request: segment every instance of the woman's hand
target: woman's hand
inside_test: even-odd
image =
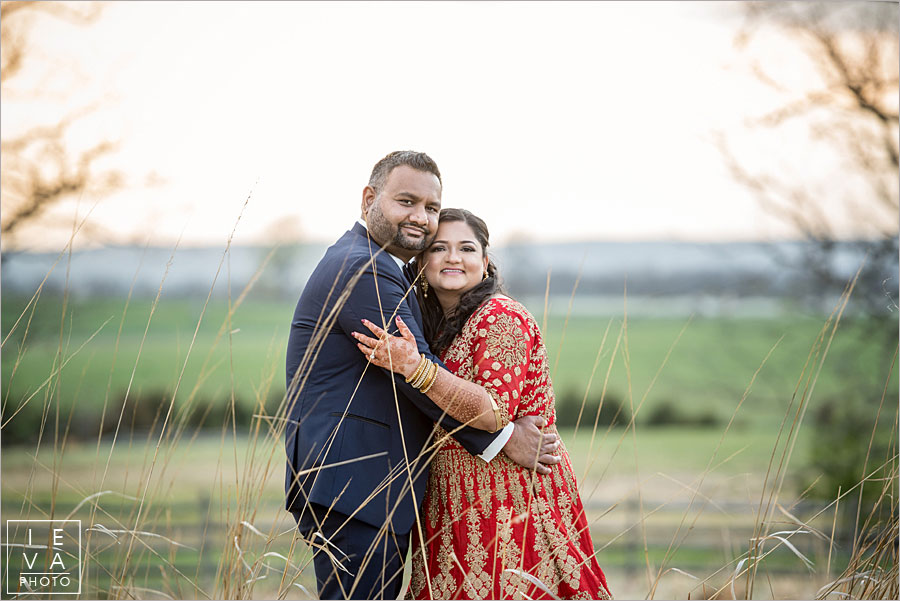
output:
[[[380,367],[388,369],[407,377],[413,374],[421,359],[415,338],[399,316],[397,316],[396,321],[400,336],[392,336],[370,321],[363,319],[362,323],[378,338],[372,338],[360,333],[352,332],[352,336],[358,341],[357,345],[360,351],[367,356],[369,362]]]
[[[438,367],[435,378],[426,395],[438,406],[459,422],[489,432],[494,432],[501,426],[499,412],[490,395],[483,387],[458,377],[445,369]],[[404,376],[408,379],[415,371],[421,359],[415,338],[398,316],[396,320],[400,336],[389,335],[381,328],[365,319],[361,321],[378,338],[372,338],[356,332],[351,333],[358,342],[357,346],[372,364],[391,370]]]

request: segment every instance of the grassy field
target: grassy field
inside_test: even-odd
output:
[[[30,519],[70,516],[120,532],[115,536],[95,530],[89,543],[88,591],[98,596],[135,597],[307,598],[314,585],[308,550],[294,539],[292,519],[282,510],[283,454],[281,440],[269,421],[250,418],[282,400],[284,351],[293,304],[250,299],[230,313],[226,302],[188,299],[163,297],[155,311],[148,299],[97,299],[68,302],[48,296],[26,310],[27,299],[3,297],[3,438],[19,442],[3,449],[3,513]],[[826,318],[803,316],[767,319],[624,319],[553,314],[544,328],[560,411],[577,414],[582,399],[616,401],[636,416],[634,427],[592,427],[594,414],[588,410],[578,427],[561,431],[579,479],[600,561],[618,597],[698,597],[724,586],[754,552],[761,534],[807,526],[838,541],[835,504],[806,499],[804,486],[818,476],[811,442],[820,436],[809,418],[797,432],[790,429],[804,396],[793,397],[798,384],[818,373],[808,412],[830,398],[853,402],[860,390],[883,389],[891,365],[868,322],[842,322],[824,357],[811,355]],[[793,550],[774,540],[754,561],[767,585],[757,590],[756,598],[806,597],[837,577],[851,561],[851,547],[825,543],[805,530],[790,539]],[[648,419],[662,406],[683,416],[713,415],[713,422],[652,427]],[[140,408],[121,427],[114,449],[109,428],[130,385],[129,406]],[[177,386],[173,418],[162,438],[159,423]],[[203,430],[181,410],[209,411]],[[243,413],[235,429],[228,420],[231,398]],[[286,556],[293,574],[306,565],[295,582],[282,582]],[[897,397],[896,373],[887,388],[892,399]],[[105,407],[107,434],[97,436]],[[539,323],[543,321],[542,307],[531,307]],[[809,571],[801,555],[817,567]]]
[[[270,537],[268,541],[243,529],[240,549],[248,557],[258,558],[265,552],[281,553],[299,567],[310,558],[303,544],[292,547],[292,521],[283,509],[281,441],[265,438],[255,445],[249,437],[206,434],[162,446],[151,476],[155,442],[152,437],[121,441],[111,456],[111,444],[68,443],[63,450],[46,445],[35,457],[31,449],[19,448],[4,451],[2,503],[9,515],[32,519],[69,516],[113,530],[134,529],[166,537],[162,540],[145,539],[132,558],[131,588],[161,591],[170,596],[198,596],[194,584],[207,595],[216,589],[216,572],[228,550],[233,524],[243,520]],[[649,585],[645,563],[655,569],[664,564],[705,578],[724,565],[733,565],[752,531],[767,466],[759,457],[774,446],[774,438],[755,431],[718,432],[708,429],[664,428],[648,433],[614,429],[593,439],[590,431],[562,431],[580,482],[600,562],[619,594],[626,598],[644,595]],[[93,560],[90,575],[94,589],[111,590],[119,573],[126,571],[119,544],[108,535],[94,532],[90,548]],[[770,567],[775,578],[802,578],[807,590],[822,577],[805,574],[800,560],[783,550]],[[816,561],[825,561],[813,538],[796,537],[793,544]],[[683,591],[687,584],[676,571],[662,580],[662,591]],[[791,509],[807,520],[824,506],[804,503]],[[297,582],[311,590],[315,583],[308,567]],[[807,455],[798,451],[791,470],[805,470]],[[834,512],[824,512],[812,522],[825,529]],[[275,591],[262,581],[255,594],[263,597]],[[796,501],[796,491],[788,490],[783,494],[787,507]],[[848,561],[843,552],[833,559],[835,571]],[[82,501],[101,491],[112,491],[94,499],[96,509]],[[306,598],[299,586],[287,597]],[[259,485],[248,503],[247,486]],[[248,478],[248,469],[261,469],[259,475]],[[271,559],[268,565],[284,569]],[[144,516],[136,516],[140,504]]]
[[[233,395],[239,405],[252,408],[259,399],[278,398],[283,394],[284,352],[293,305],[255,300],[241,304],[229,318],[227,302],[212,301],[203,314],[204,300],[162,299],[152,317],[150,300],[97,299],[69,303],[63,314],[61,298],[44,298],[23,314],[27,299],[3,297],[2,324],[4,339],[2,373],[4,415],[9,415],[25,402],[36,406],[49,397],[64,411],[77,405],[76,415],[97,415],[105,404],[120,402],[131,382],[130,399],[159,401],[169,396],[178,384],[177,407],[188,403],[225,405]],[[553,315],[545,328],[558,403],[580,403],[592,378],[588,399],[599,399],[608,375],[606,396],[648,414],[661,403],[667,403],[688,414],[712,413],[719,420],[728,420],[759,368],[759,372],[738,420],[766,426],[777,424],[784,414],[825,318],[800,317],[770,319],[619,319]],[[837,332],[815,389],[818,399],[846,395],[861,384],[882,386],[889,366],[878,345],[868,343],[872,334],[866,322],[844,323]],[[534,307],[533,311],[541,323],[543,307]]]

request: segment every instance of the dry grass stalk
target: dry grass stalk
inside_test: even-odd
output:
[[[296,590],[313,596],[299,578],[310,578],[311,556],[299,540],[292,523],[276,520],[268,529],[257,526],[264,499],[261,490],[283,466],[282,444],[288,395],[284,394],[274,415],[267,412],[265,402],[278,375],[273,365],[258,391],[244,458],[238,457],[238,432],[235,411],[234,365],[230,365],[230,413],[221,429],[219,460],[215,470],[227,530],[223,549],[206,548],[205,533],[216,516],[211,506],[206,515],[196,574],[186,574],[176,566],[173,548],[191,548],[167,532],[161,533],[143,526],[166,516],[166,499],[175,483],[174,476],[164,488],[180,445],[190,450],[200,431],[189,432],[188,412],[204,381],[214,374],[213,348],[226,338],[232,362],[232,317],[256,282],[271,254],[232,304],[229,285],[228,312],[203,363],[198,380],[177,410],[174,402],[215,283],[231,248],[229,238],[155,441],[148,436],[145,464],[136,477],[141,481],[138,497],[104,487],[119,436],[128,433],[131,446],[134,434],[119,417],[102,474],[93,491],[85,491],[68,518],[90,503],[85,554],[85,578],[92,574],[107,579],[109,589],[101,589],[99,579],[89,591],[115,598],[138,598],[142,595],[170,598],[251,598],[260,594],[257,587],[265,583],[279,599]],[[642,529],[643,555],[648,578],[647,598],[653,598],[662,579],[671,573],[692,580],[687,596],[752,596],[763,561],[778,549],[788,549],[808,568],[813,562],[791,541],[797,537],[815,536],[828,542],[828,556],[825,575],[830,577],[839,502],[848,494],[861,495],[863,485],[883,487],[876,507],[860,522],[849,567],[815,592],[818,598],[897,598],[897,446],[885,462],[811,518],[801,521],[779,502],[786,472],[809,399],[854,284],[854,280],[812,347],[772,451],[754,530],[747,551],[706,577],[669,564],[709,505],[716,506],[715,500],[702,491],[707,476],[731,459],[717,460],[723,441],[775,347],[771,348],[749,382],[703,472],[689,484],[662,474],[652,476],[675,480],[681,490],[656,507],[645,508],[641,489],[649,478],[640,478],[635,454],[635,486],[596,519],[603,518],[636,493],[639,500],[638,518],[596,550],[599,554],[636,527]],[[627,309],[626,315],[609,356],[600,405],[594,419],[587,462],[589,469],[598,459],[594,452],[600,411],[615,361],[621,355],[628,378],[632,417],[616,443],[600,478],[586,498],[593,496],[627,435],[637,448],[636,417],[690,321],[684,325],[637,404],[631,386]],[[658,566],[651,564],[644,524],[679,495],[682,489],[690,492],[690,500]],[[3,427],[8,427],[20,410],[40,392],[44,393],[43,422],[48,423],[52,399],[62,394],[59,378],[67,363],[99,333],[99,329],[70,354],[64,335],[66,315],[64,302],[56,362],[45,382],[10,415],[4,398]],[[301,389],[340,308],[349,296],[349,290],[334,290],[335,308],[321,317],[310,350],[297,372],[291,391]],[[59,462],[65,449],[65,431],[60,433],[57,413],[52,467],[38,460],[41,442],[36,447],[32,472],[43,469],[54,477],[54,499],[59,486],[80,491],[80,484],[66,479]],[[24,319],[23,342],[27,337],[46,277],[3,340],[4,347]],[[391,472],[369,500],[387,486],[409,487],[417,475],[407,465]],[[139,586],[149,557],[159,564],[167,590]],[[113,565],[100,559],[104,544],[89,537],[96,532],[115,546],[127,541],[127,548]],[[205,552],[219,558],[213,583],[204,582],[198,565]],[[835,516],[830,537],[808,525],[819,515],[833,507]],[[102,504],[111,494],[134,502],[122,516],[112,514]],[[588,381],[588,392],[607,345],[612,320],[603,335]],[[53,501],[49,513],[33,497],[28,485],[22,507],[52,517]],[[792,522],[792,529],[771,531],[776,508]],[[141,344],[145,341],[165,283],[164,274],[150,311]],[[508,569],[540,589],[552,591],[555,583],[534,582],[532,576],[512,567]],[[224,459],[229,450],[234,466],[234,481],[224,482]],[[325,541],[312,544],[333,556],[339,566],[339,552]],[[329,465],[294,474],[298,478],[314,478]],[[116,337],[116,353],[131,295],[130,289]],[[427,458],[437,451],[441,441],[430,440],[422,455]],[[141,355],[139,348],[126,395],[127,399]],[[579,426],[589,394],[586,390],[578,418]],[[162,541],[171,549],[160,551],[150,540]],[[612,429],[610,425],[599,442],[601,448]],[[16,367],[24,352],[24,341],[17,354]],[[712,583],[723,576],[726,582],[718,587]],[[361,275],[361,271],[351,278],[350,288]],[[375,557],[371,548],[364,561]],[[549,273],[545,306],[549,298]]]

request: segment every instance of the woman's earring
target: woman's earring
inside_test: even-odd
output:
[[[424,275],[425,274],[423,274],[420,279],[421,279],[421,285],[423,293],[424,298],[428,298],[427,294],[429,287],[428,283]]]
[[[482,281],[486,280],[489,276],[487,271],[485,271],[483,275]]]

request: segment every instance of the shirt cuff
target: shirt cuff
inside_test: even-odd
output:
[[[496,457],[511,437],[514,429],[514,425],[511,421],[501,430],[499,434],[494,440],[478,457],[488,463]]]

